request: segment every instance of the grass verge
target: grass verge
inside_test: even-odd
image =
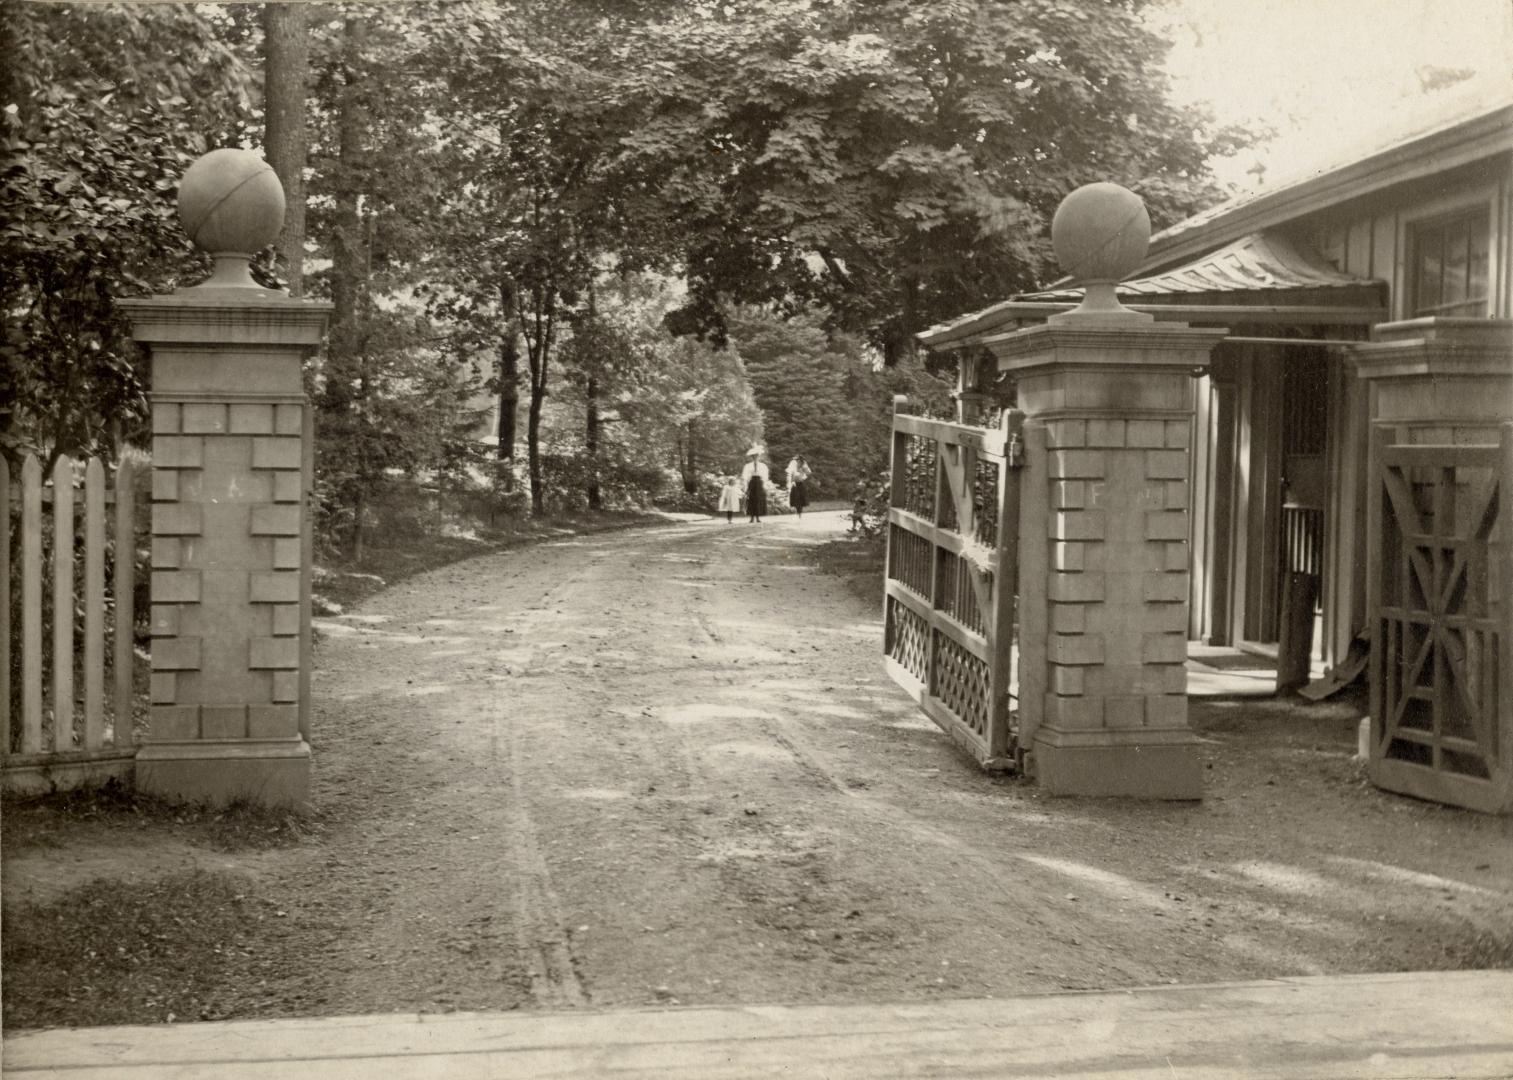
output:
[[[99,877],[47,903],[21,902],[6,905],[0,959],[5,969],[4,1026],[9,1030],[64,1026],[133,1024],[222,1019],[242,1015],[300,1015],[319,1003],[304,972],[336,936],[318,920],[296,918],[275,901],[256,894],[252,880],[234,872],[195,869],[136,882]]]
[[[885,553],[885,542],[882,536],[868,538],[849,536],[807,549],[818,569],[840,579],[852,594],[865,601],[880,605],[883,592]]]
[[[178,834],[189,841],[214,850],[229,852],[270,849],[300,843],[322,830],[320,815],[266,807],[242,800],[221,808],[172,802],[138,792],[113,780],[103,785],[36,796],[6,796],[0,807],[0,842],[11,853],[37,848],[64,848],[73,832],[85,829],[106,828],[135,829],[156,828]]]

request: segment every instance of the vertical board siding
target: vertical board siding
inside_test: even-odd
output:
[[[1200,640],[1209,634],[1211,575],[1210,569],[1211,499],[1212,474],[1211,470],[1214,390],[1212,377],[1205,373],[1195,383],[1195,409],[1189,479],[1189,547],[1190,581],[1188,639]]]
[[[1241,347],[1236,364],[1236,413],[1234,453],[1235,470],[1233,503],[1231,509],[1232,576],[1228,639],[1232,643],[1246,639],[1244,619],[1247,606],[1246,599],[1250,553],[1250,531],[1246,526],[1251,494],[1251,447],[1254,398],[1251,375],[1252,357],[1249,347]]]
[[[1499,198],[1493,223],[1494,235],[1502,241],[1493,248],[1497,253],[1492,271],[1492,283],[1493,293],[1492,316],[1499,318],[1513,318],[1513,155],[1505,159],[1504,171],[1499,181]]]
[[[1370,263],[1371,245],[1371,222],[1369,218],[1352,222],[1348,228],[1345,249],[1345,272],[1366,277]]]

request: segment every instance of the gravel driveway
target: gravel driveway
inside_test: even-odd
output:
[[[471,560],[406,581],[320,628],[314,728],[322,831],[297,847],[242,855],[114,846],[117,873],[197,865],[244,874],[271,910],[238,953],[255,978],[217,982],[216,1016],[256,1016],[656,1004],[884,1001],[1336,973],[1513,965],[1513,822],[1402,799],[1371,789],[1352,755],[1359,704],[1193,703],[1210,770],[1202,804],[1048,799],[1030,782],[984,776],[885,678],[880,660],[880,610],[819,569],[813,550],[838,536],[845,521],[831,511],[753,525],[706,520],[553,541]],[[90,871],[45,849],[6,864],[8,893],[38,863]]]

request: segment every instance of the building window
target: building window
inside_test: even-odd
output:
[[[1490,234],[1488,208],[1479,208],[1415,225],[1413,235],[1413,315],[1485,316],[1487,312]]]

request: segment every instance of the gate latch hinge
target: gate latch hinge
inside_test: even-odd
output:
[[[1010,468],[1023,468],[1025,461],[1024,443],[1021,436],[1017,433],[1011,436],[1007,449],[1007,463]]]

